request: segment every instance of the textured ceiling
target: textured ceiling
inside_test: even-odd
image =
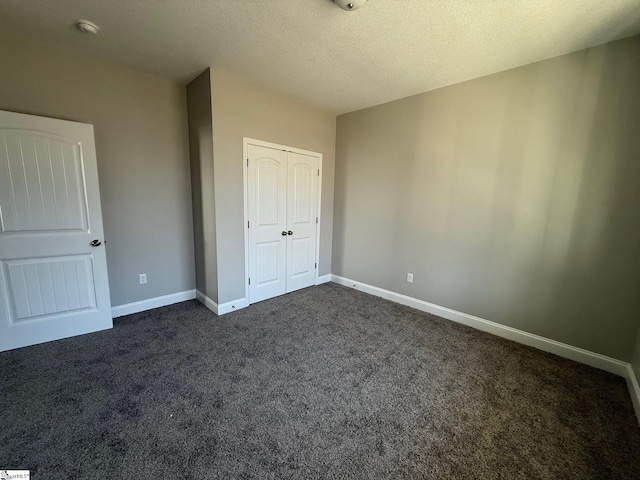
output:
[[[0,30],[19,32],[61,45],[72,51],[98,56],[138,67],[186,83],[208,65],[244,75],[252,80],[337,113],[347,112],[567,53],[640,33],[640,1],[633,0],[370,0],[358,11],[345,12],[328,0],[1,0],[0,5]],[[79,34],[72,25],[78,17],[97,22],[102,31],[95,37]]]

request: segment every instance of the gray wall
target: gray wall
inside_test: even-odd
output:
[[[241,77],[218,70],[211,69],[213,116],[216,213],[216,222],[219,304],[245,297],[245,291],[243,207],[243,136],[317,152],[323,153],[322,199],[319,272],[323,275],[331,273],[331,258],[333,211],[333,192],[336,115],[324,111],[246,81]]]
[[[634,354],[632,360],[632,367],[637,380],[640,385],[640,329],[639,329],[635,345],[635,349]]]
[[[196,280],[196,288],[217,303],[218,299],[217,256],[214,179],[213,134],[210,73],[208,69],[187,85],[187,95],[190,157],[191,163],[193,220]]]
[[[627,361],[632,357],[640,310],[640,216],[638,211],[640,186],[640,36],[448,87],[337,117],[333,273]],[[414,284],[406,283],[406,272],[415,274]]]
[[[0,109],[90,123],[94,125],[102,203],[112,305],[118,305],[194,288],[192,221],[187,134],[186,103],[184,87],[162,78],[108,62],[75,54],[28,38],[4,36],[0,36]],[[138,285],[138,273],[148,273],[148,285]]]

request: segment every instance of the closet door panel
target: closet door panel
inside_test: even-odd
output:
[[[287,267],[286,272],[287,284],[286,291],[289,292],[315,284],[317,228],[316,220],[317,208],[318,158],[295,153],[288,153],[287,195],[287,218],[288,232],[292,232],[287,237]]]
[[[286,182],[287,178],[287,152],[249,144],[248,186],[249,234],[249,255],[250,301],[255,302],[286,293],[286,276],[287,236],[282,234],[286,230],[287,200],[286,196],[287,192]]]

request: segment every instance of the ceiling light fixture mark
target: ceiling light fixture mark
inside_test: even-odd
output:
[[[100,29],[96,24],[90,21],[84,19],[80,19],[76,21],[76,25],[81,32],[88,34],[96,35]]]
[[[348,11],[352,11],[356,10],[361,7],[365,4],[367,0],[333,0],[338,6],[344,10]]]

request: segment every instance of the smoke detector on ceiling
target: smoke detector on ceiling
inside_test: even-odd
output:
[[[99,27],[94,23],[90,21],[82,19],[78,20],[77,20],[76,24],[79,30],[84,33],[89,34],[95,35],[99,32]]]
[[[368,0],[333,0],[339,7],[347,11],[351,11],[356,10],[364,5]]]

